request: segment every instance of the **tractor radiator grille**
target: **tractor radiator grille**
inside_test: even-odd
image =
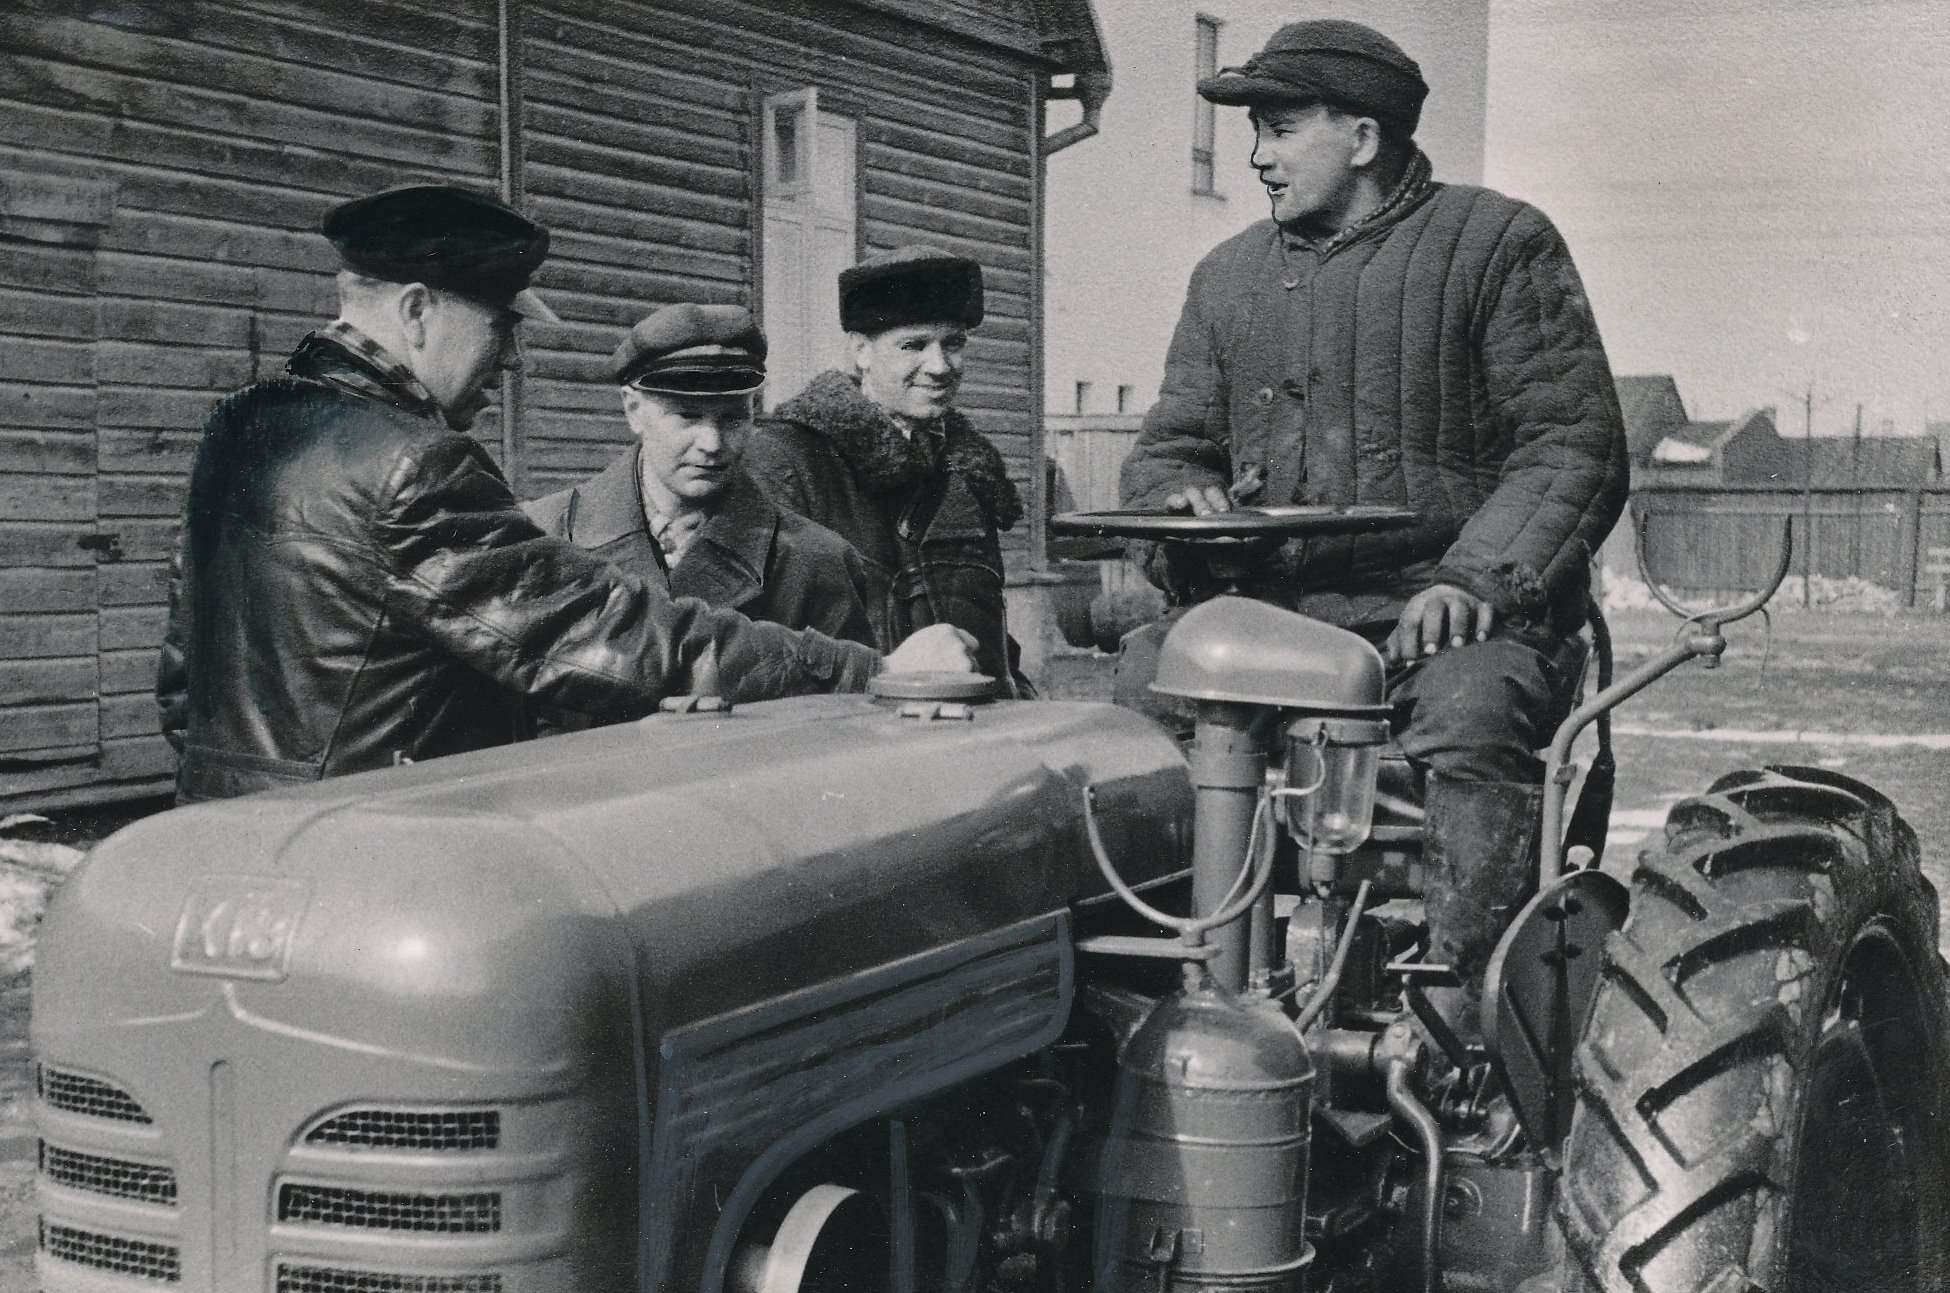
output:
[[[501,1293],[502,1281],[498,1274],[435,1275],[395,1273],[280,1264],[277,1269],[276,1293]]]
[[[502,1195],[493,1191],[446,1194],[389,1192],[285,1183],[278,1193],[278,1217],[279,1221],[405,1231],[476,1234],[500,1231],[502,1222]]]
[[[152,1281],[174,1283],[182,1278],[179,1249],[172,1245],[89,1231],[42,1221],[38,1240],[42,1251],[57,1259]],[[349,1290],[360,1286],[345,1285]]]
[[[99,1118],[144,1124],[152,1122],[150,1116],[131,1095],[110,1083],[81,1074],[40,1066],[37,1070],[37,1087],[40,1098],[51,1107],[67,1112]]]
[[[494,1110],[413,1111],[409,1110],[361,1109],[339,1114],[314,1127],[306,1136],[306,1143],[434,1151],[492,1150],[499,1147],[500,1113]]]
[[[40,1172],[54,1183],[74,1189],[172,1207],[177,1201],[177,1182],[173,1170],[166,1167],[68,1150],[42,1141],[39,1150]]]

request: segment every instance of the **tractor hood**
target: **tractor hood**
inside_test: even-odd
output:
[[[646,1036],[1088,902],[1104,893],[1081,823],[1082,787],[1094,784],[1108,845],[1134,882],[1180,869],[1189,846],[1191,794],[1177,747],[1152,724],[1111,706],[1041,703],[975,707],[973,719],[915,719],[863,698],[817,697],[755,705],[728,715],[678,715],[169,812],[133,825],[98,847],[59,896],[49,919],[36,998],[42,1022],[72,1027],[180,1017],[223,995],[230,1013],[265,1028],[424,1057],[438,1066],[544,1069],[573,1062],[576,1022],[596,980],[626,972]]]

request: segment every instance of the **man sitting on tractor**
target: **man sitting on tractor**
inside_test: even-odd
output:
[[[1417,524],[1391,532],[1289,542],[1252,566],[1237,588],[1370,637],[1395,671],[1399,743],[1425,780],[1428,957],[1454,965],[1465,988],[1442,994],[1437,1006],[1465,1036],[1475,1036],[1483,975],[1498,935],[1531,889],[1541,796],[1540,759],[1579,677],[1591,555],[1620,515],[1627,488],[1626,444],[1609,366],[1576,270],[1560,234],[1536,208],[1483,188],[1437,183],[1413,136],[1427,88],[1416,63],[1386,36],[1353,22],[1313,19],[1284,26],[1250,62],[1200,82],[1199,94],[1218,104],[1247,106],[1257,135],[1251,161],[1271,199],[1272,215],[1221,244],[1196,267],[1167,359],[1163,384],[1121,477],[1126,505],[1206,513],[1247,505],[1393,505],[1418,512]],[[1179,565],[1154,552],[1145,557],[1154,580],[1187,597]]]

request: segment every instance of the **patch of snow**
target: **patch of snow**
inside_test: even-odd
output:
[[[1660,440],[1654,448],[1651,457],[1656,462],[1696,464],[1709,461],[1711,457],[1710,449],[1676,438],[1669,437]]]
[[[32,967],[37,932],[52,891],[83,858],[83,850],[60,844],[0,837],[0,981],[14,977]],[[45,819],[25,813],[0,819],[0,830],[45,823]]]

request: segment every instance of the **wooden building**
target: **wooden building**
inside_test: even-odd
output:
[[[169,554],[200,423],[222,391],[277,370],[302,333],[334,311],[331,250],[315,232],[321,214],[346,196],[435,179],[506,193],[555,231],[554,254],[536,282],[566,322],[529,332],[525,373],[504,386],[504,411],[477,428],[525,496],[596,471],[628,436],[604,362],[627,324],[676,300],[750,303],[774,335],[779,398],[835,357],[833,274],[865,252],[922,240],[976,257],[988,275],[988,319],[972,339],[964,405],[1018,471],[1034,520],[1011,537],[1011,567],[1028,583],[1041,563],[1040,274],[1045,101],[1073,73],[1100,98],[1108,71],[1089,0],[56,0],[18,0],[0,10],[0,807],[103,799],[167,787],[173,769],[151,699]]]

